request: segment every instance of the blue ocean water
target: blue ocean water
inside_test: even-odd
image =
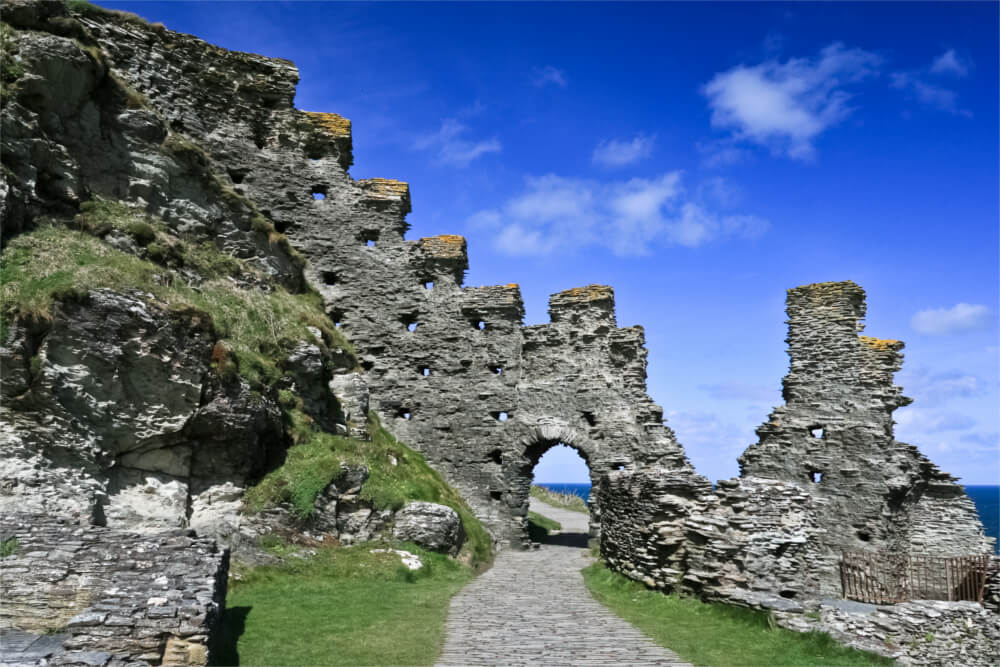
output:
[[[984,525],[987,536],[998,539],[995,548],[996,553],[1000,554],[1000,485],[969,485],[965,487],[968,494],[973,501]],[[586,501],[589,497],[591,487],[590,483],[577,484],[559,483],[543,483],[539,485],[561,493],[569,493],[580,496]]]

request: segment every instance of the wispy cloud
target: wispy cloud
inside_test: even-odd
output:
[[[954,49],[949,49],[941,55],[934,59],[930,67],[931,74],[948,74],[960,77],[964,77],[968,75],[969,69],[969,65],[965,59],[958,56]]]
[[[649,156],[652,152],[655,142],[655,136],[640,134],[630,141],[608,140],[600,142],[595,148],[592,155],[592,163],[608,167],[620,167],[635,163]]]
[[[971,112],[960,107],[958,101],[958,93],[940,82],[942,76],[961,78],[967,76],[971,63],[964,59],[960,59],[954,50],[950,49],[934,59],[927,68],[896,72],[891,75],[891,84],[893,88],[903,91],[922,105],[949,113],[971,117]]]
[[[762,235],[769,226],[768,222],[756,216],[733,214],[720,210],[712,203],[684,197],[680,171],[672,171],[655,178],[605,182],[563,177],[554,174],[526,178],[524,190],[497,208],[478,211],[468,219],[469,224],[495,231],[495,246],[502,252],[517,255],[543,255],[583,246],[603,246],[622,256],[647,254],[653,245],[694,247],[725,238],[752,238]]]
[[[532,84],[537,87],[543,87],[549,84],[564,88],[568,85],[568,79],[564,71],[548,64],[547,66],[534,68],[532,75]]]
[[[911,318],[911,327],[919,333],[930,335],[944,335],[972,331],[986,328],[991,324],[990,311],[985,305],[977,304],[958,303],[950,308],[929,309],[920,311]]]
[[[984,380],[976,375],[956,369],[940,372],[933,372],[924,367],[910,370],[903,370],[897,376],[896,380],[904,389],[905,394],[915,399],[915,405],[922,407],[935,407],[956,398],[967,398],[983,394],[988,388]]]
[[[711,121],[713,126],[731,130],[733,139],[754,143],[794,159],[810,160],[815,154],[814,141],[819,134],[843,120],[852,110],[848,105],[849,96],[846,87],[876,73],[883,60],[879,55],[857,48],[846,48],[842,43],[834,43],[822,49],[816,58],[792,58],[783,63],[776,60],[769,60],[754,66],[740,65],[715,75],[702,89],[712,110]]]
[[[419,137],[413,144],[415,149],[431,151],[435,156],[434,160],[439,164],[466,167],[474,160],[488,153],[500,152],[502,148],[500,141],[495,137],[482,140],[472,140],[465,138],[468,128],[456,119],[452,118],[442,121],[440,129],[436,132]]]

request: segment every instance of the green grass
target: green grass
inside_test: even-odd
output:
[[[219,274],[243,263],[205,244],[196,245],[174,239],[158,231],[157,223],[134,219],[138,214],[119,204],[105,203],[84,211],[78,224],[93,233],[106,233],[113,227],[147,240],[151,229],[155,238],[173,244],[186,263],[209,278],[195,289],[179,279],[169,268],[118,250],[91,234],[56,226],[43,226],[12,239],[0,258],[0,336],[4,336],[7,322],[16,317],[49,321],[55,301],[68,298],[81,298],[90,290],[103,287],[120,290],[125,287],[151,294],[174,311],[192,313],[212,324],[221,342],[212,358],[221,371],[231,363],[253,386],[270,385],[282,376],[280,364],[297,341],[314,339],[307,326],[319,328],[333,346],[341,348],[352,358],[355,351],[324,313],[321,297],[313,291],[296,294],[279,287],[270,292],[251,288],[245,290]]]
[[[371,543],[348,548],[324,548],[308,559],[288,558],[284,565],[252,569],[230,585],[219,650],[213,655],[214,664],[267,665],[431,665],[438,658],[443,641],[449,600],[472,576],[471,568],[440,554],[430,553],[411,545],[398,546],[419,555],[424,564],[420,570],[407,571],[396,554],[371,554],[369,550],[381,546]]]
[[[585,500],[574,494],[562,493],[556,492],[536,485],[532,485],[530,491],[531,496],[536,498],[552,506],[583,513],[590,513]]]
[[[584,580],[592,595],[618,615],[635,626],[661,645],[674,651],[686,660],[702,667],[781,667],[894,665],[892,660],[840,646],[826,633],[799,633],[773,626],[766,613],[734,606],[706,603],[694,599],[664,594],[609,570],[598,561],[583,570]]]
[[[16,537],[10,537],[0,541],[0,558],[5,558],[14,555],[19,549],[20,545]]]
[[[294,406],[296,402],[293,394],[282,392],[281,400],[288,422],[287,427],[297,443],[288,449],[285,462],[245,492],[246,509],[253,512],[285,502],[290,503],[295,513],[304,519],[312,515],[317,496],[342,473],[341,463],[366,465],[370,475],[361,488],[361,498],[369,502],[377,509],[400,509],[407,501],[416,500],[443,504],[455,510],[461,518],[467,537],[463,550],[473,565],[480,566],[492,560],[492,539],[458,493],[447,484],[439,474],[427,464],[423,456],[398,441],[380,425],[373,413],[368,425],[370,440],[366,441],[334,435],[314,429],[310,418]]]

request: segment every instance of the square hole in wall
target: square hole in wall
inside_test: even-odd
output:
[[[318,201],[325,200],[327,192],[326,186],[316,185],[311,188],[311,194],[313,199]]]
[[[583,411],[582,415],[587,424],[592,427],[596,425],[596,419],[593,413],[588,411]]]
[[[486,326],[486,322],[484,320],[480,320],[472,320],[472,323],[475,328],[479,330],[485,330]]]
[[[496,501],[500,501],[502,497],[502,492],[498,491],[491,491],[490,494],[491,499]]]
[[[815,483],[819,483],[823,480],[824,473],[819,471],[810,471],[809,474],[811,482]]]
[[[430,376],[431,372],[430,368],[426,366],[422,366],[419,370],[420,370],[420,374],[425,377]]]
[[[433,289],[434,285],[434,281],[428,280],[426,280],[422,282],[423,287],[427,290],[429,290]]]
[[[493,366],[488,366],[489,370],[493,373],[497,375],[501,375],[503,372],[503,367],[498,365],[491,365]]]
[[[338,284],[339,277],[337,273],[333,271],[321,271],[320,273],[323,283],[328,286],[332,286]]]
[[[824,428],[819,425],[811,426],[809,430],[811,435],[815,438],[823,438],[824,434]]]
[[[492,412],[490,413],[493,418],[500,422],[506,422],[510,416],[508,412],[504,411],[499,411],[497,412]]]
[[[374,247],[379,238],[379,230],[363,230],[359,235],[360,240],[365,243],[366,246],[370,247]]]
[[[496,464],[502,465],[502,450],[498,448],[494,449],[490,452],[490,460]]]
[[[410,332],[415,332],[418,325],[417,314],[405,314],[400,318],[402,323],[406,328]]]
[[[397,412],[397,416],[405,420],[410,420],[412,417],[412,413],[409,408],[402,407],[404,408],[400,408]]]

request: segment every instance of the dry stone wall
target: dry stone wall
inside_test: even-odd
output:
[[[59,635],[63,645],[56,650],[55,665],[82,662],[93,665],[122,664],[204,665],[208,663],[211,637],[216,628],[225,600],[229,552],[218,548],[212,540],[193,538],[189,531],[161,532],[151,536],[96,527],[83,527],[43,515],[0,515],[0,537],[14,545],[12,554],[0,559],[0,633],[12,628],[42,635]],[[5,653],[12,647],[0,646],[4,661],[24,665],[23,658]]]

